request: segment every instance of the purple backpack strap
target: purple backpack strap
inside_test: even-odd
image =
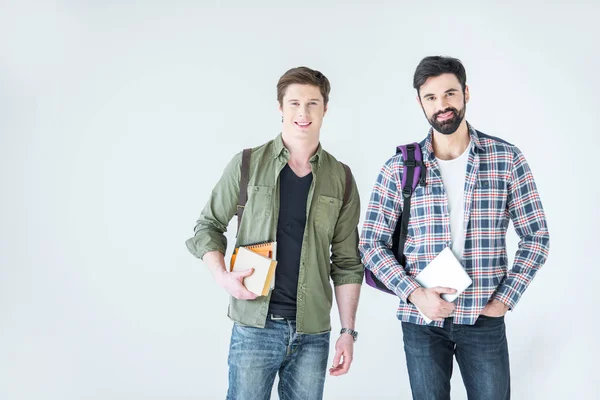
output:
[[[413,167],[415,168],[411,185],[411,195],[419,183],[423,186],[425,186],[425,169],[423,165],[422,154],[421,149],[419,144],[417,142],[407,145],[397,146],[396,154],[401,153],[404,161],[403,167],[402,188],[403,190],[407,188],[407,184],[408,168]],[[410,146],[414,152],[414,160],[409,160],[408,149]]]
[[[404,202],[403,211],[397,224],[392,239],[392,250],[400,265],[405,266],[405,258],[403,252],[405,242],[408,230],[408,225],[410,214],[410,206],[411,196],[418,184],[425,186],[426,182],[426,169],[422,159],[422,154],[420,146],[417,142],[407,145],[397,146],[395,154],[402,153],[403,163],[402,186],[401,190],[403,195]],[[393,291],[386,287],[369,269],[365,269],[365,282],[370,286],[386,293],[396,295]]]

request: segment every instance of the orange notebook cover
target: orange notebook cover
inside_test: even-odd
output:
[[[259,254],[270,259],[275,260],[276,258],[276,242],[264,241],[266,242],[261,242],[253,244],[248,245],[240,246]],[[234,251],[231,257],[230,266],[230,271],[232,271],[238,253],[239,247],[234,250]]]
[[[252,274],[243,279],[243,284],[249,291],[254,293],[259,296],[264,296],[268,294],[275,276],[275,270],[277,261],[250,250],[244,247],[239,247],[233,268],[233,271],[246,271],[250,269],[254,270]]]

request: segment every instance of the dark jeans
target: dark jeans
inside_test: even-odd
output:
[[[328,359],[330,332],[315,334],[297,334],[295,320],[275,320],[267,319],[265,328],[248,327],[235,323],[232,332],[229,356],[229,386],[227,400],[267,400],[271,398],[271,392],[276,374],[279,373],[278,395],[280,399],[287,400],[303,399],[316,400],[322,399]]]
[[[505,329],[504,316],[499,318],[480,316],[474,326],[453,324],[451,317],[445,320],[443,328],[424,326],[402,322],[406,358],[413,399],[418,400],[443,400],[450,399],[450,383],[453,367],[453,357],[456,357],[469,399],[476,400],[503,400],[510,399],[510,378],[509,357]]]

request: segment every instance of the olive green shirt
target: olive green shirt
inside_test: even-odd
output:
[[[360,210],[360,200],[356,183],[352,179],[352,190],[348,201],[344,206],[345,172],[342,164],[319,146],[310,160],[313,177],[307,200],[307,219],[301,251],[297,296],[296,330],[301,333],[319,333],[331,330],[330,315],[332,303],[332,290],[330,279],[335,286],[362,283],[364,271],[358,250],[358,225]],[[263,241],[275,241],[276,237],[279,209],[279,174],[288,162],[290,155],[280,135],[275,139],[252,150],[248,197],[235,247]],[[229,163],[213,191],[196,224],[194,237],[187,240],[186,245],[191,253],[201,259],[208,251],[219,251],[224,254],[228,243],[224,233],[229,222],[236,213],[239,191],[241,151]],[[228,314],[231,319],[242,324],[261,328],[265,326],[271,293],[253,300],[239,300],[231,297]]]

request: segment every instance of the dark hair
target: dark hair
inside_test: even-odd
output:
[[[415,71],[413,81],[413,86],[420,95],[420,87],[425,83],[428,78],[439,76],[445,73],[450,73],[456,76],[460,83],[464,92],[466,85],[466,71],[463,65],[459,59],[450,57],[434,56],[430,56],[422,59]]]
[[[327,105],[329,98],[329,94],[331,89],[329,81],[321,72],[302,66],[288,70],[279,80],[277,87],[277,100],[281,106],[283,98],[288,87],[293,84],[306,84],[315,86],[319,88],[324,101],[324,105]]]

